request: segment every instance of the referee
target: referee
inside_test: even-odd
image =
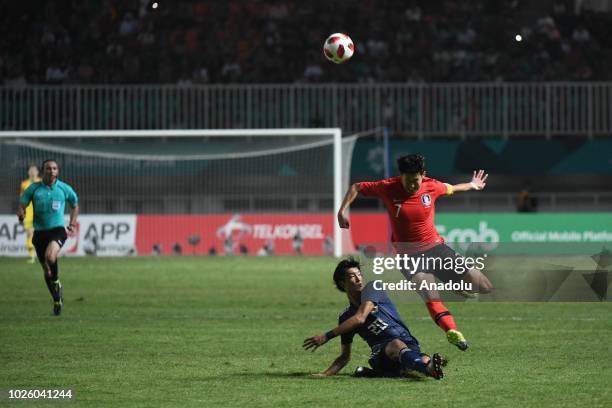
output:
[[[33,243],[38,258],[43,268],[45,281],[54,301],[53,313],[57,316],[61,314],[63,303],[63,288],[59,280],[57,259],[61,247],[65,244],[67,237],[66,229],[70,235],[74,234],[79,210],[78,205],[78,198],[72,187],[58,179],[59,167],[56,160],[50,159],[42,163],[43,174],[42,181],[32,183],[23,193],[20,198],[17,213],[20,223],[25,219],[25,209],[32,202],[34,210],[34,228]],[[69,226],[64,227],[64,213],[66,201],[71,206]]]

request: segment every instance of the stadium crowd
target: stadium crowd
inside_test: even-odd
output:
[[[223,83],[449,81],[604,80],[612,78],[612,42],[608,33],[612,20],[610,13],[586,11],[576,14],[571,2],[550,1],[551,9],[539,17],[525,18],[526,1],[466,1],[452,0],[408,1],[344,0],[340,2],[283,0],[219,1],[187,0],[179,2],[142,0],[69,0],[60,2],[3,2],[0,6],[0,80],[4,85],[74,83],[163,83],[185,85],[197,83]],[[348,33],[356,43],[357,56],[341,69],[323,60],[321,45],[328,34],[339,31]]]

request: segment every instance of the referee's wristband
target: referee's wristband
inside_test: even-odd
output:
[[[325,334],[327,341],[331,340],[333,338],[337,336],[335,335],[333,330],[331,330],[325,333]]]

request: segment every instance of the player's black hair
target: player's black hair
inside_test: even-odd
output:
[[[42,163],[41,168],[44,172],[44,167],[47,162],[56,162],[54,163],[58,164],[58,168],[59,168],[59,163],[56,161],[58,160],[52,159],[45,159]]]
[[[334,282],[338,290],[345,293],[345,290],[342,285],[343,282],[346,275],[346,271],[351,268],[355,268],[361,269],[360,261],[352,257],[347,257],[349,258],[344,259],[338,263],[334,272],[333,276]]]
[[[406,156],[400,157],[397,161],[397,165],[400,173],[405,174],[414,174],[416,173],[423,174],[425,170],[425,159],[422,155],[418,154],[411,154]]]

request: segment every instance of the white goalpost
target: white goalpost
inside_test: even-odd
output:
[[[85,213],[106,214],[144,214],[150,217],[172,214],[246,214],[291,213],[295,214],[328,213],[333,229],[333,256],[343,255],[343,235],[337,223],[336,214],[348,183],[349,164],[342,154],[352,150],[355,138],[342,139],[342,130],[338,128],[289,128],[279,129],[123,130],[77,131],[0,131],[0,157],[10,168],[1,181],[0,214],[10,215],[15,208],[17,184],[25,177],[28,165],[56,156],[62,168],[61,178],[66,176],[80,188]],[[259,226],[261,236],[275,236],[284,232],[280,230],[270,232]]]

